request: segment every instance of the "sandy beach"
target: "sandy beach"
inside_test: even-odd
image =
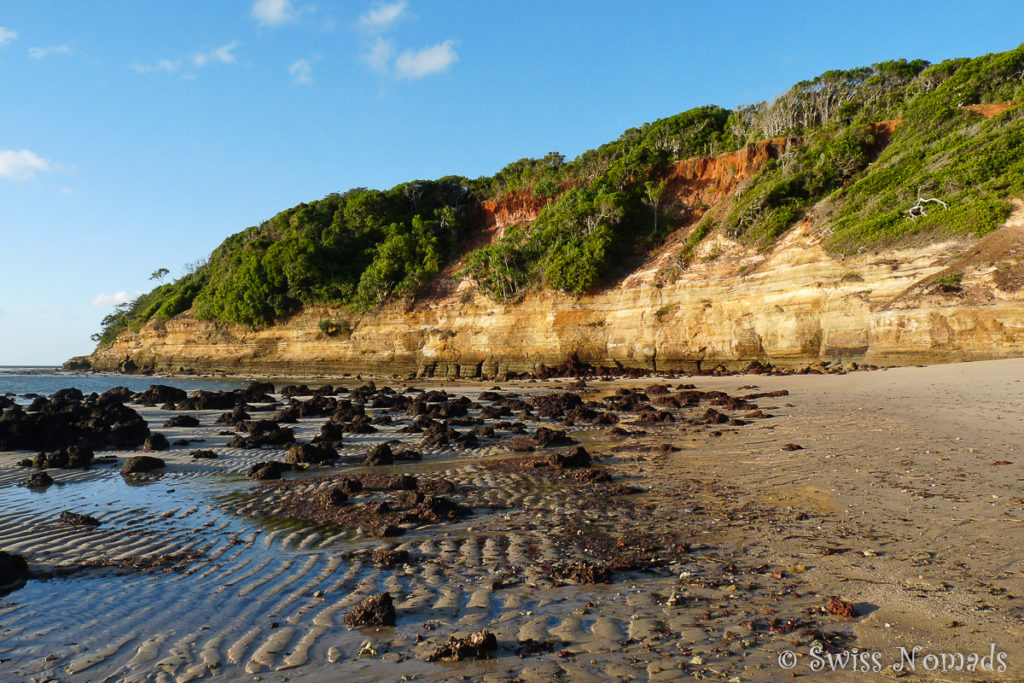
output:
[[[526,437],[541,427],[562,429],[592,456],[591,467],[549,467],[549,457],[573,450],[574,444],[518,452],[517,415],[480,419],[496,431],[472,446],[422,445],[423,434],[405,431],[415,415],[366,405],[378,431],[344,434],[341,464],[285,473],[283,482],[253,482],[245,474],[254,463],[285,459],[285,449],[230,447],[233,430],[213,421],[223,410],[184,411],[199,418],[200,427],[161,427],[177,410],[132,406],[169,439],[203,439],[157,453],[168,465],[152,474],[123,478],[116,465],[136,452],[97,452],[119,460],[82,470],[46,470],[57,483],[42,491],[22,487],[31,471],[16,464],[32,452],[0,453],[0,548],[27,558],[34,578],[0,600],[0,679],[33,681],[358,680],[787,680],[794,675],[810,680],[1021,680],[1024,606],[1024,477],[1022,471],[1024,359],[833,374],[587,380],[585,388],[567,380],[503,382],[499,394],[523,399],[569,391],[617,416],[617,424],[563,423],[563,416],[524,419]],[[362,600],[387,592],[395,604],[396,626],[349,628],[344,620]],[[456,663],[435,654],[449,638],[492,632],[497,648]],[[357,464],[374,446],[393,439],[421,453],[423,460],[371,468]],[[470,399],[469,418],[478,417],[493,383],[434,383],[415,387]],[[401,535],[374,536],[373,528],[350,521],[373,504],[405,520]],[[365,487],[334,510],[321,502],[345,475],[359,478]],[[731,409],[711,399],[670,402],[695,390],[748,398]],[[311,440],[328,418],[319,415],[290,424],[299,442]],[[380,473],[412,475],[418,492],[377,484]],[[431,519],[438,492],[468,514]],[[57,516],[66,510],[94,516],[97,527],[61,525]],[[607,402],[617,396],[648,404],[663,418]],[[372,553],[380,548],[408,552],[390,565]],[[196,448],[213,450],[216,459],[192,459]],[[968,672],[971,653],[981,665]],[[724,418],[707,419],[710,406]]]

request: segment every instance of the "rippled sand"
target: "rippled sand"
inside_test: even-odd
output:
[[[49,470],[57,483],[42,493],[19,486],[29,472],[14,464],[26,453],[0,453],[0,548],[26,556],[38,578],[0,600],[0,678],[7,680],[402,680],[675,680],[692,677],[768,681],[790,678],[775,662],[784,649],[802,654],[794,673],[823,680],[869,680],[875,673],[812,674],[808,650],[819,639],[838,652],[852,647],[877,649],[886,664],[898,660],[894,647],[920,645],[924,652],[988,652],[990,642],[1009,653],[1009,671],[994,674],[916,673],[910,680],[1018,680],[1024,673],[1024,655],[1018,655],[1024,599],[1024,503],[1019,450],[1024,430],[1020,360],[830,376],[701,378],[667,381],[738,394],[788,389],[790,396],[756,400],[771,417],[741,426],[628,425],[646,436],[612,437],[606,427],[583,426],[572,432],[619,482],[642,490],[597,504],[592,491],[555,480],[546,472],[494,467],[510,455],[500,440],[482,439],[480,449],[424,449],[425,461],[376,469],[450,479],[477,514],[459,522],[425,525],[396,538],[369,539],[352,530],[275,517],[264,488],[243,476],[250,464],[283,457],[283,451],[231,449],[212,421],[223,411],[198,411],[202,427],[163,429],[169,411],[140,408],[156,432],[205,441],[159,454],[169,463],[162,473],[127,484],[113,465],[82,471]],[[667,530],[688,540],[670,561],[638,571],[617,571],[608,585],[562,585],[548,571],[561,560],[596,560],[574,537],[625,538]],[[493,660],[428,664],[427,655],[448,637],[482,629],[496,633],[499,647]],[[385,590],[393,595],[398,614],[397,627],[349,631],[342,620],[353,604]],[[402,421],[369,435],[345,435],[344,455],[357,455],[393,437],[414,445],[421,435],[397,433]],[[381,546],[410,550],[412,562],[385,570],[372,563],[368,551]],[[621,386],[642,387],[666,380],[591,381],[588,400]],[[58,525],[62,509],[93,515],[102,522],[96,529]],[[852,619],[822,613],[831,595],[853,602],[861,615]],[[564,389],[566,381],[503,384],[516,393]],[[290,479],[369,471],[363,467],[341,466],[285,476]],[[295,435],[310,439],[326,418],[302,419]],[[445,385],[448,393],[474,396],[491,385]],[[212,448],[220,458],[194,462],[190,448]],[[311,493],[327,485],[315,478],[307,484]]]

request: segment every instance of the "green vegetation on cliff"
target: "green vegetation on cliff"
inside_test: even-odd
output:
[[[1024,45],[1012,51],[931,65],[923,61],[889,61],[858,69],[829,72],[797,84],[773,101],[728,110],[715,106],[700,107],[629,130],[617,139],[568,161],[559,153],[513,162],[491,177],[471,180],[459,177],[404,183],[386,191],[357,189],[296,206],[226,239],[204,263],[173,283],[161,285],[108,315],[96,340],[109,344],[121,331],[140,329],[149,319],[164,320],[190,309],[200,317],[262,327],[313,303],[343,304],[361,313],[395,297],[415,295],[455,260],[494,300],[510,300],[531,287],[545,286],[578,295],[613,281],[708,207],[684,206],[666,195],[665,173],[674,161],[732,151],[763,138],[787,137],[786,151],[763,166],[721,210],[710,212],[692,229],[679,253],[684,264],[702,240],[717,229],[752,246],[767,248],[813,206],[821,204],[820,224],[831,232],[829,247],[842,254],[897,244],[911,237],[980,236],[998,227],[1009,213],[1009,197],[1024,195],[1024,107],[1013,106],[987,119],[967,109],[974,104],[1024,101]],[[531,226],[509,228],[499,241],[466,252],[465,240],[482,222],[481,202],[514,190],[529,191],[547,203]]]

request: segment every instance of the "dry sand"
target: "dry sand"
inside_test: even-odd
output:
[[[901,662],[900,648],[921,647],[908,680],[1024,680],[1024,558],[1023,359],[823,376],[742,376],[668,380],[738,395],[787,389],[789,396],[755,400],[770,417],[741,426],[635,425],[648,433],[634,438],[609,436],[607,427],[584,426],[574,433],[618,482],[644,491],[601,501],[599,488],[571,485],[546,473],[493,467],[496,458],[509,456],[497,439],[471,450],[428,448],[423,462],[383,469],[451,480],[478,514],[457,523],[426,525],[382,542],[345,529],[266,516],[275,495],[242,476],[247,467],[276,453],[229,448],[212,419],[221,411],[199,411],[203,427],[164,430],[159,426],[171,412],[141,408],[153,428],[173,438],[203,438],[219,459],[193,462],[184,446],[161,454],[170,464],[162,474],[127,484],[113,467],[51,472],[58,484],[41,493],[17,486],[28,474],[14,463],[26,453],[0,453],[0,548],[25,555],[40,577],[0,600],[0,679],[41,681],[340,680],[675,680],[693,677],[720,680],[880,680],[892,674],[862,670]],[[684,538],[690,550],[670,548],[671,561],[640,571],[616,571],[609,585],[563,585],[548,570],[562,559],[601,561],[602,556],[572,538],[634,541],[645,532]],[[482,629],[496,633],[499,651],[494,659],[428,664],[425,656],[448,637]],[[360,599],[384,591],[395,597],[398,627],[349,631],[342,618]],[[988,653],[1005,652],[1006,671],[945,672],[925,655]],[[810,648],[817,640],[835,652],[877,653],[877,660],[858,660],[860,671],[814,672]],[[420,435],[398,435],[394,425],[375,434],[346,436],[345,456],[397,436],[414,444]],[[367,552],[382,545],[411,551],[413,561],[394,570],[375,567]],[[64,509],[95,515],[103,523],[96,529],[59,526],[55,517]],[[644,387],[667,380],[590,381],[589,400],[623,387]],[[854,603],[860,616],[847,618],[821,612],[832,595]],[[567,386],[563,381],[504,383],[507,391],[538,392]],[[82,565],[148,561],[163,565],[146,571]],[[447,384],[446,391],[474,396],[491,385]],[[303,420],[296,435],[307,441],[325,418]],[[779,654],[789,649],[798,655],[792,671],[779,668]],[[344,466],[307,472],[320,476],[367,470]],[[298,483],[311,495],[326,486],[320,479]],[[531,638],[541,653],[523,647]],[[682,449],[663,453],[663,442]]]

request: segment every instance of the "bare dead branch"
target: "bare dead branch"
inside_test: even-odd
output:
[[[908,218],[913,219],[919,216],[928,216],[924,206],[929,203],[937,203],[945,210],[949,208],[948,204],[937,198],[924,198],[918,197],[917,202],[912,206],[903,212]]]

